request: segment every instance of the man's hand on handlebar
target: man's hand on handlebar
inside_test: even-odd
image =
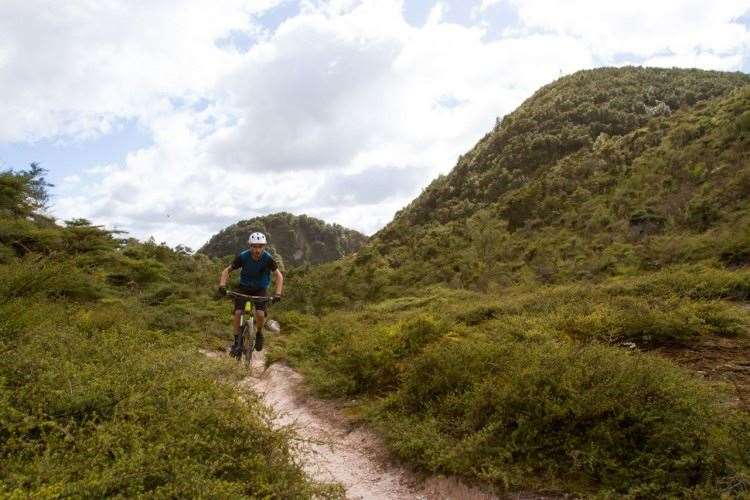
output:
[[[227,295],[227,290],[226,286],[220,285],[217,290],[217,296],[219,297],[223,297]]]
[[[274,294],[272,298],[271,299],[271,303],[274,304],[280,302],[282,298],[281,294]]]

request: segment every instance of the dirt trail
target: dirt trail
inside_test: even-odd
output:
[[[733,406],[750,408],[750,340],[747,336],[730,337],[732,338],[708,336],[704,338],[697,338],[688,345],[680,344],[666,345],[653,349],[653,352],[660,354],[693,371],[710,381],[728,382],[734,387],[736,395],[728,403]],[[740,302],[736,305],[746,309],[750,309],[750,302]]]
[[[361,426],[354,426],[329,402],[306,396],[301,389],[302,376],[287,366],[277,363],[265,368],[262,354],[254,357],[251,375],[241,381],[240,386],[253,391],[260,395],[265,403],[274,410],[274,426],[292,426],[301,440],[296,451],[307,473],[317,480],[329,482],[338,482],[345,487],[347,499],[460,499],[472,500],[498,498],[452,479],[440,476],[424,479],[389,461],[382,445],[374,434]],[[533,495],[518,494],[507,497],[518,499],[540,498]],[[225,353],[207,353],[210,357],[223,356]]]

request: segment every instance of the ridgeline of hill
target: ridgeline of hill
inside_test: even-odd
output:
[[[618,255],[641,254],[671,235],[688,245],[701,234],[722,227],[735,232],[736,210],[746,209],[748,175],[745,153],[747,146],[747,91],[739,89],[750,83],[748,75],[689,70],[628,68],[582,71],[540,89],[460,159],[452,173],[436,180],[374,238],[372,247],[387,257],[392,268],[416,261],[448,271],[441,277],[412,275],[418,282],[455,280],[464,283],[517,280],[521,270],[544,282],[559,282],[608,273],[608,268],[629,264]],[[467,259],[465,264],[454,270],[456,253]]]
[[[236,254],[247,247],[247,238],[252,232],[259,231],[267,235],[270,249],[275,255],[280,256],[285,266],[297,266],[307,264],[316,264],[333,261],[357,251],[367,240],[366,236],[354,230],[348,229],[336,224],[328,224],[321,220],[305,215],[296,215],[282,212],[240,221],[224,229],[215,235],[198,251],[212,257],[223,257]]]
[[[750,284],[750,75],[681,69],[620,68],[581,71],[545,86],[505,118],[459,161],[451,173],[440,177],[353,256],[290,274],[285,325],[294,333],[271,351],[301,369],[318,394],[357,400],[361,416],[381,430],[395,454],[423,468],[489,482],[504,490],[517,489],[637,498],[736,496],[750,492],[750,378],[747,362]],[[690,362],[676,363],[684,350],[699,358],[700,372]]]

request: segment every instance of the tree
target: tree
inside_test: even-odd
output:
[[[49,196],[47,188],[54,186],[47,182],[44,176],[46,172],[38,163],[31,163],[28,170],[17,171],[7,170],[0,172],[0,214],[6,214],[16,217],[26,217],[46,208]]]

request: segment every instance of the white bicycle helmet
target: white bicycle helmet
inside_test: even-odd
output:
[[[252,245],[255,244],[263,244],[263,245],[267,244],[266,236],[262,233],[258,232],[255,232],[249,235],[248,243]]]

